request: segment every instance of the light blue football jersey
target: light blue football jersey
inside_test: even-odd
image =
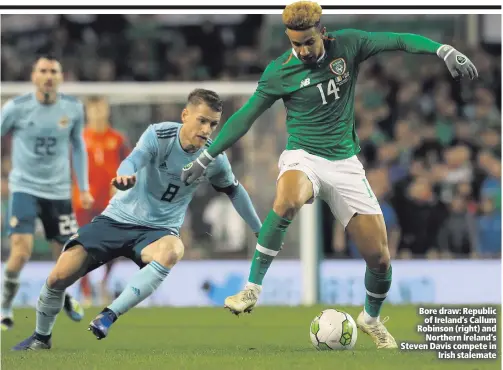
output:
[[[208,167],[204,176],[194,183],[188,186],[182,183],[180,177],[183,167],[196,159],[205,148],[204,147],[194,153],[188,153],[182,149],[179,138],[179,134],[182,124],[173,122],[163,122],[150,125],[140,138],[132,153],[126,159],[135,155],[135,151],[141,151],[148,154],[150,159],[147,164],[136,173],[137,181],[134,187],[125,191],[117,191],[103,214],[117,221],[127,223],[156,228],[166,228],[178,232],[183,223],[188,206],[198,185],[203,181],[207,181],[219,188],[224,188],[237,183],[237,182],[225,153],[218,156]]]
[[[45,105],[37,100],[33,92],[13,99],[8,102],[2,107],[1,116],[1,136],[12,133],[12,169],[9,175],[9,192],[22,192],[47,199],[70,199],[72,182],[71,175],[70,148],[74,148],[74,163],[80,190],[88,190],[88,176],[87,157],[84,140],[82,134],[84,123],[84,111],[83,104],[75,98],[64,94],[59,94],[55,104]]]

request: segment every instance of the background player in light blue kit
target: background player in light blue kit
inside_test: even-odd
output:
[[[70,144],[73,164],[78,182],[82,204],[89,208],[94,200],[89,192],[87,156],[82,135],[84,120],[83,105],[76,98],[58,93],[58,87],[63,79],[60,62],[49,56],[38,58],[34,65],[31,78],[36,88],[35,92],[20,96],[6,103],[1,112],[1,136],[12,134],[12,170],[9,175],[9,231],[11,252],[5,266],[2,290],[1,322],[2,330],[7,330],[13,327],[12,303],[19,288],[19,276],[22,269],[31,256],[36,217],[40,218],[43,224],[47,241],[51,241],[54,257],[58,256],[64,243],[76,231],[77,227],[72,208],[71,193]],[[67,294],[64,301],[65,312],[75,321],[80,321],[84,315],[79,303]]]
[[[209,138],[221,119],[222,102],[216,93],[198,88],[189,95],[187,105],[182,114],[182,123],[166,122],[150,125],[142,135],[133,151],[121,164],[112,182],[119,190],[103,213],[78,230],[65,245],[64,250],[42,289],[37,310],[36,330],[33,335],[17,345],[14,350],[51,349],[51,334],[57,315],[62,308],[64,290],[85,274],[119,256],[128,257],[140,267],[118,298],[100,313],[90,324],[89,329],[100,339],[106,337],[111,326],[120,316],[152,294],[161,284],[172,268],[183,256],[184,246],[179,236],[187,208],[199,183],[208,180],[216,190],[227,194],[238,212],[256,234],[260,230],[261,224],[247,192],[236,179],[225,154],[221,154],[206,169],[204,177],[189,186],[182,185],[180,175],[183,167],[197,158],[209,143]]]

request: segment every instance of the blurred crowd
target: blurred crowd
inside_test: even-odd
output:
[[[499,258],[501,251],[501,50],[485,47],[469,48],[454,36],[449,40],[437,40],[450,43],[467,54],[477,66],[480,78],[476,81],[455,82],[450,76],[443,62],[436,57],[398,53],[384,53],[365,62],[360,70],[355,103],[356,125],[362,148],[361,159],[366,168],[369,182],[380,201],[388,230],[388,240],[393,258]],[[66,79],[79,81],[244,79],[255,81],[267,62],[282,51],[269,52],[261,40],[264,20],[261,16],[228,15],[214,24],[207,21],[191,23],[175,16],[169,19],[158,16],[87,15],[69,16],[50,15],[38,18],[38,22],[6,21],[2,15],[2,30],[7,27],[11,35],[7,41],[2,33],[2,81],[26,81],[35,50],[50,51],[63,60]],[[280,101],[258,119],[252,130],[227,152],[236,173],[250,194],[261,218],[265,217],[272,204],[278,168],[277,161],[286,141],[284,109]],[[203,186],[191,204],[182,235],[190,249],[189,258],[250,256],[254,248],[253,237],[224,197]],[[178,120],[183,103],[112,106],[112,122],[135,142],[149,121]],[[322,204],[325,256],[332,258],[356,258],[359,253],[331,214],[328,206]],[[298,257],[299,227],[290,227],[282,257]],[[236,97],[225,100],[224,121],[243,104],[244,98]],[[7,173],[8,153],[2,149],[2,181]]]
[[[2,81],[24,81],[29,73],[35,53],[50,52],[63,61],[66,81],[147,81],[180,80],[190,81],[220,78],[237,78],[260,73],[262,64],[254,51],[257,47],[260,28],[263,19],[261,15],[218,15],[202,17],[198,15],[187,16],[181,15],[91,15],[82,14],[78,15],[38,15],[35,21],[31,15],[2,15]]]
[[[404,56],[389,56],[374,64],[370,63],[362,70],[356,103],[357,132],[361,141],[362,155],[370,183],[381,203],[388,228],[388,237],[393,257],[404,258],[421,256],[438,257],[499,257],[501,250],[501,67],[500,60],[479,49],[470,54],[480,73],[480,80],[458,83],[453,80],[442,62],[432,58],[418,57],[418,65],[414,68],[407,68]],[[337,226],[331,245],[337,255],[355,256],[359,254],[352,244],[341,237]]]

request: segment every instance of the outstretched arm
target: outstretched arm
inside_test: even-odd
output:
[[[247,133],[257,118],[264,112],[275,102],[270,100],[272,99],[265,98],[255,93],[240,109],[231,116],[222,128],[219,134],[207,150],[207,153],[213,158],[230,147]]]
[[[438,49],[443,45],[426,37],[417,34],[405,33],[379,32],[372,32],[358,31],[361,40],[360,47],[360,55],[361,61],[365,60],[372,56],[385,51],[403,51],[416,54],[436,54]]]
[[[181,180],[187,185],[189,185],[202,175],[204,171],[216,157],[230,147],[248,132],[255,120],[273,104],[276,100],[280,98],[281,92],[280,82],[278,76],[274,63],[271,63],[266,69],[258,82],[258,86],[255,92],[252,96],[237,112],[232,115],[222,128],[222,130],[208,149],[203,152],[195,161],[188,164],[183,170],[181,176]]]
[[[218,187],[214,185],[215,190],[227,194],[233,205],[236,210],[241,217],[249,226],[256,235],[259,232],[262,225],[260,220],[253,205],[250,197],[245,188],[236,180],[232,185],[222,188]]]
[[[368,32],[357,30],[350,30],[347,32],[352,32],[360,38],[359,51],[359,61],[361,62],[381,52],[388,51],[404,51],[408,53],[419,54],[435,54],[444,60],[453,78],[466,76],[472,79],[478,77],[478,73],[472,62],[464,55],[449,45],[441,44],[421,35],[409,33],[377,32]]]
[[[226,194],[230,199],[237,212],[250,227],[254,233],[259,233],[261,226],[261,222],[255,210],[249,195],[244,187],[240,184],[236,178],[226,155],[222,154],[217,157],[208,170],[207,177],[215,190]]]

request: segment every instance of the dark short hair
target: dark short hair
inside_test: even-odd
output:
[[[55,60],[59,59],[57,57],[50,53],[40,53],[42,54],[38,54],[36,60],[34,61],[37,61],[41,59]]]
[[[38,61],[42,59],[46,59],[50,61],[58,61],[58,58],[57,58],[53,55],[49,53],[45,53],[43,54],[39,54],[36,58],[32,65],[33,69],[34,69]]]
[[[188,99],[188,103],[195,105],[200,105],[198,104],[204,103],[210,107],[213,110],[217,112],[222,112],[223,108],[223,102],[217,93],[213,91],[204,89],[195,89],[189,94]]]

